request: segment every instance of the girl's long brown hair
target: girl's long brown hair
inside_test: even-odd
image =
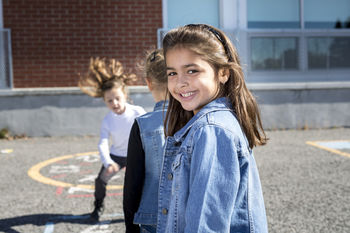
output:
[[[171,49],[180,47],[188,49],[200,56],[204,60],[211,64],[217,74],[222,69],[230,71],[228,80],[225,84],[220,85],[218,97],[227,97],[231,103],[238,120],[248,140],[250,149],[258,145],[265,145],[267,140],[262,124],[258,107],[254,97],[245,84],[244,76],[237,51],[227,36],[220,30],[211,26],[203,24],[192,24],[174,29],[167,33],[163,40],[163,44],[164,56]],[[166,135],[171,136],[185,125],[193,116],[193,112],[184,110],[179,102],[170,95],[169,100],[169,104],[165,122]]]

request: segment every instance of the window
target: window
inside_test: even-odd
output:
[[[247,0],[247,31],[250,48],[249,59],[251,71],[305,71],[350,69],[350,0],[301,0],[297,1],[293,0]]]
[[[308,45],[308,65],[309,69],[335,69],[350,68],[350,37],[309,37],[307,41]]]
[[[305,28],[314,28],[312,29],[321,28],[350,28],[350,1],[348,0],[304,0],[304,24]]]
[[[171,29],[191,23],[196,24],[200,23],[209,24],[219,28],[220,26],[219,4],[221,0],[190,0],[192,1],[184,0],[162,0],[163,8],[163,28],[158,29],[157,34],[157,46],[161,48],[162,40],[167,32]]]
[[[248,14],[248,28],[300,28],[299,2],[294,0],[263,0],[265,1],[257,0],[248,0],[247,4]]]
[[[12,64],[11,49],[10,30],[8,29],[0,28],[0,89],[9,88],[13,87],[12,86]]]
[[[237,48],[249,82],[265,82],[328,81],[350,81],[350,0],[212,0],[195,0],[191,1],[181,0],[163,0],[164,11],[163,16],[165,20],[164,28],[158,30],[158,46],[161,47],[161,41],[167,30],[177,26],[192,23],[208,23],[225,31]]]
[[[166,5],[167,3],[167,19],[168,21],[166,26],[169,29],[188,24],[193,23],[204,23],[212,25],[219,28],[219,1],[215,0],[190,0],[192,1],[185,0],[167,0]]]
[[[299,27],[316,29],[323,28],[350,28],[350,0],[301,0],[297,1],[293,0],[247,0],[248,16],[248,28],[301,28]]]
[[[251,63],[252,69],[257,70],[295,70],[298,68],[297,61],[297,38],[281,38],[267,37],[265,38],[252,38],[251,43]]]

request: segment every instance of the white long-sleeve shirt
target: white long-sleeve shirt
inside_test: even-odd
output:
[[[110,164],[114,163],[110,156],[110,154],[123,157],[127,157],[127,150],[130,131],[136,117],[142,115],[146,112],[142,107],[126,103],[126,109],[124,113],[119,115],[111,111],[105,116],[102,122],[100,133],[100,139],[98,147],[100,154],[101,161],[106,169]],[[109,149],[110,140],[111,138],[111,146]]]

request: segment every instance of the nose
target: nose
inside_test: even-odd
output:
[[[117,105],[118,104],[118,100],[114,99],[113,101],[113,105]]]
[[[179,88],[182,87],[183,87],[188,85],[188,82],[186,74],[178,74],[177,85]]]

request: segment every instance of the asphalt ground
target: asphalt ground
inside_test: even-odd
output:
[[[124,222],[122,208],[122,188],[124,171],[120,172],[110,183],[106,204],[105,213],[100,223],[90,221],[87,214],[93,209],[93,182],[101,166],[97,153],[96,154],[98,137],[84,136],[86,137],[49,137],[9,140],[0,140],[0,150],[7,153],[0,153],[0,232],[42,232],[46,233],[67,232],[98,233],[124,232]],[[269,228],[269,232],[284,233],[337,232],[350,233],[350,128],[339,128],[337,129],[309,130],[268,131],[267,134],[270,139],[266,146],[256,148],[254,152],[258,165],[263,189]]]

